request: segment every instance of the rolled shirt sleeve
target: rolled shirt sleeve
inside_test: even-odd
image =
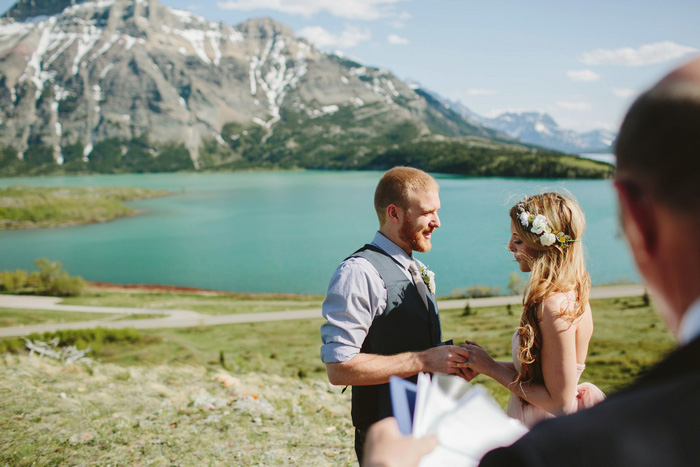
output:
[[[359,353],[374,318],[378,314],[383,313],[386,308],[387,296],[386,288],[377,270],[365,258],[349,258],[341,263],[331,278],[326,298],[322,307],[322,312],[326,321],[321,327],[321,359],[324,363],[343,362],[349,360]]]

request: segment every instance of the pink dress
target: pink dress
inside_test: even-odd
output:
[[[531,404],[524,404],[515,394],[511,393],[508,402],[506,411],[508,415],[521,421],[529,428],[533,426],[542,419],[555,417],[556,416],[542,409]],[[572,407],[567,413],[570,413],[590,407],[600,402],[605,399],[605,394],[597,387],[591,383],[582,383],[577,386],[577,395]],[[519,346],[518,333],[516,331],[512,339],[512,355],[516,371],[520,370],[520,363],[517,357]],[[585,364],[581,364],[577,363],[577,372],[579,380],[585,368]]]

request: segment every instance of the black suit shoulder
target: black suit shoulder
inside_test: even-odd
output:
[[[635,385],[590,409],[569,416],[543,421],[512,446],[493,451],[485,456],[480,465],[485,467],[508,466],[618,466],[623,465],[650,466],[655,465],[696,466],[700,457],[700,444],[697,437],[700,432],[700,339],[674,352],[665,360],[654,368]]]

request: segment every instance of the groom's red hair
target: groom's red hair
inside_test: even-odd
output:
[[[411,167],[397,166],[387,171],[379,181],[375,191],[374,202],[375,209],[377,213],[380,225],[384,224],[386,217],[386,210],[389,205],[393,204],[404,209],[408,208],[409,193],[416,192],[439,191],[439,186],[435,179],[430,175],[422,170]]]

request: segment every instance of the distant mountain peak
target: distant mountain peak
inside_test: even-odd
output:
[[[524,143],[536,145],[559,151],[575,154],[591,152],[611,152],[616,135],[614,132],[600,129],[586,132],[578,132],[560,127],[553,117],[548,114],[537,111],[510,111],[504,112],[494,118],[489,118],[478,115],[459,102],[450,101],[445,99],[452,109],[461,114],[464,118],[481,125],[501,132]]]
[[[44,16],[53,16],[60,13],[70,6],[93,0],[20,0],[12,6],[2,17],[12,19],[16,21],[21,22],[33,17]]]
[[[264,17],[260,18],[252,18],[241,23],[236,27],[248,37],[267,38],[281,35],[286,37],[295,38],[294,31],[289,27],[269,17]]]
[[[506,112],[494,118],[489,119],[483,118],[480,121],[483,125],[497,129],[524,142],[546,147],[560,151],[571,153],[596,152],[606,152],[611,151],[611,146],[615,138],[615,133],[603,130],[598,130],[582,133],[560,127],[556,121],[550,115],[540,112]]]

